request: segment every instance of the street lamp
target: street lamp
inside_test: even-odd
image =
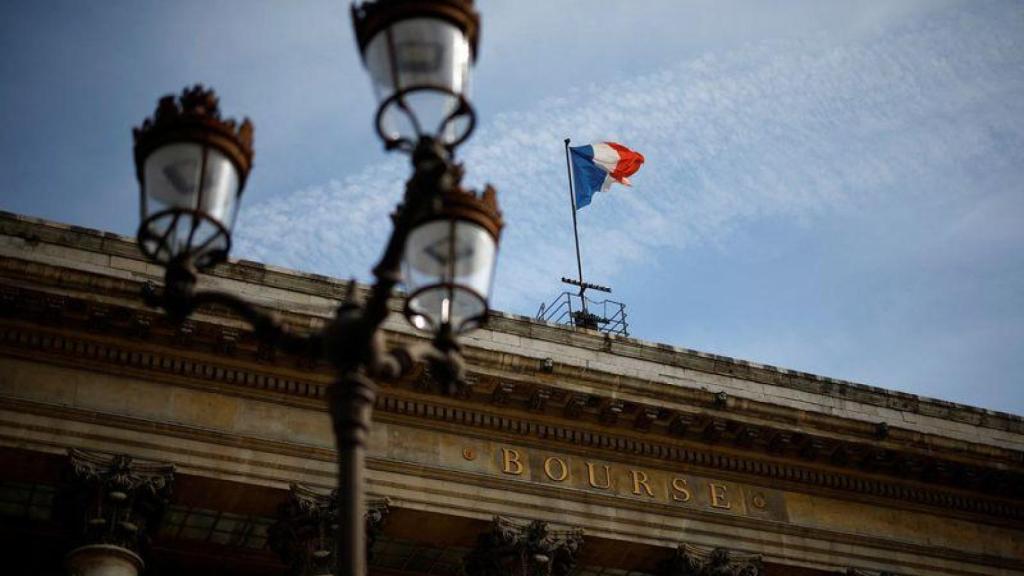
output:
[[[238,127],[235,122],[220,118],[217,99],[212,92],[197,87],[185,90],[178,101],[172,96],[162,98],[153,117],[134,130],[136,171],[141,191],[141,224],[138,231],[138,242],[145,256],[165,266],[174,261],[189,262],[199,270],[225,260],[230,247],[230,238],[241,195],[252,161],[252,125],[247,119]]]
[[[376,119],[377,130],[388,148],[410,149],[420,137],[427,136],[440,140],[445,146],[454,147],[466,140],[475,126],[475,115],[467,99],[470,67],[475,59],[479,32],[479,16],[473,8],[471,0],[378,0],[352,6],[352,18],[359,47],[380,105]]]
[[[338,518],[334,551],[340,576],[365,573],[365,554],[363,477],[367,434],[378,383],[409,376],[426,364],[434,380],[451,389],[463,380],[464,366],[457,337],[485,323],[502,222],[494,189],[489,186],[479,195],[460,186],[463,170],[453,159],[456,147],[469,137],[476,119],[467,97],[470,66],[475,57],[480,19],[469,0],[377,0],[352,6],[352,16],[360,49],[379,100],[375,126],[387,149],[409,153],[414,170],[393,216],[393,231],[373,272],[375,280],[365,300],[357,297],[354,282],[329,325],[320,333],[299,336],[285,329],[273,317],[230,293],[196,289],[197,274],[227,259],[234,221],[252,161],[253,127],[247,119],[240,124],[222,118],[214,92],[199,85],[161,99],[154,115],[133,131],[136,170],[141,196],[140,249],[149,260],[166,268],[163,291],[148,284],[142,293],[148,305],[163,308],[172,319],[181,321],[203,304],[227,306],[252,324],[257,338],[288,351],[314,355],[332,362],[339,376],[328,397],[338,452]],[[400,282],[407,290],[403,313],[414,327],[429,337],[429,342],[386,350],[381,325],[389,313],[388,300]]]
[[[443,339],[445,334],[459,334],[476,328],[486,320],[487,300],[491,285],[498,240],[502,223],[497,207],[495,190],[488,185],[481,199],[457,187],[451,188],[444,193],[441,210],[423,217],[408,238],[403,266],[405,283],[409,292],[404,311],[411,324],[419,329],[438,334]]]

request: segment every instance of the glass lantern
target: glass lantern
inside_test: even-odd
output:
[[[136,168],[141,194],[141,222],[138,232],[139,247],[149,259],[161,265],[186,261],[199,271],[225,260],[230,249],[231,235],[241,195],[252,161],[252,125],[247,119],[238,128],[233,120],[221,120],[215,93],[198,85],[184,91],[180,97],[167,96],[161,99],[155,114],[134,131]]]
[[[489,296],[494,274],[498,244],[502,223],[494,189],[488,186],[481,197],[458,188],[443,195],[441,209],[418,223],[410,233],[406,241],[403,265],[403,278],[408,294],[404,313],[415,328],[430,333],[450,332],[457,335],[474,329],[486,321]]]
[[[352,16],[364,64],[369,73],[378,102],[377,131],[388,147],[409,149],[420,137],[431,137],[452,148],[467,139],[474,126],[475,116],[468,102],[470,68],[475,58],[479,18],[470,0],[378,0],[352,7]]]

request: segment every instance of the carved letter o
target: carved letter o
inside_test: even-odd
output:
[[[544,471],[547,477],[552,480],[558,482],[566,480],[569,474],[569,470],[565,461],[557,457],[547,457],[544,462]],[[552,472],[553,467],[552,464],[556,462],[561,472],[557,475]]]

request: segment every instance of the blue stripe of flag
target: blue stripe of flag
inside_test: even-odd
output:
[[[591,145],[576,147],[570,147],[575,191],[576,210],[578,210],[590,204],[594,192],[601,189],[608,173],[593,161],[594,151]]]

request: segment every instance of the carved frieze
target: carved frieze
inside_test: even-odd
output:
[[[723,548],[717,548],[711,549],[698,547],[687,544],[681,544],[675,551],[673,556],[661,564],[660,571],[660,576],[759,576],[763,575],[763,569],[761,557],[757,555],[743,554],[732,552]]]
[[[709,418],[702,432],[702,436],[704,440],[710,443],[718,442],[721,439],[728,428],[727,423],[725,420],[717,418]]]
[[[288,500],[278,509],[278,520],[268,531],[269,545],[290,567],[292,576],[317,576],[334,574],[336,562],[336,532],[338,508],[338,494],[336,490],[326,493],[319,492],[303,485],[291,484]],[[373,545],[382,528],[389,511],[387,499],[368,501],[365,517],[367,559],[372,559]]]
[[[174,479],[174,469],[172,465],[138,461],[127,455],[110,455],[70,449],[69,456],[72,481],[69,491],[69,510],[76,539],[82,545],[102,544],[123,547],[139,554],[148,545],[149,539],[156,531],[168,503]]]
[[[565,417],[574,420],[580,418],[587,403],[587,399],[586,395],[573,393],[568,395],[567,401],[563,409]]]
[[[529,410],[537,412],[543,412],[552,394],[551,390],[543,387],[537,387],[533,392],[528,401],[527,406]]]
[[[624,412],[625,405],[622,401],[616,400],[608,400],[601,409],[600,416],[600,421],[607,425],[614,425],[618,423],[619,417]]]
[[[686,413],[679,413],[672,417],[669,426],[669,431],[673,436],[684,437],[693,425],[697,418],[694,415]]]
[[[583,529],[554,530],[544,521],[523,522],[496,516],[487,531],[480,535],[477,545],[464,560],[465,573],[469,576],[567,576],[575,566],[576,556],[583,544]]]
[[[645,431],[649,431],[652,425],[659,417],[661,412],[658,408],[652,407],[642,407],[636,411],[638,412],[634,421],[634,428]]]
[[[515,384],[511,382],[498,382],[493,389],[491,398],[493,403],[497,405],[507,405],[510,401],[512,395],[516,388]]]
[[[760,431],[757,427],[753,427],[740,424],[735,426],[734,437],[734,442],[737,446],[744,447],[750,447],[754,445],[760,437]]]
[[[432,371],[430,366],[424,366],[412,380],[414,389],[425,392],[441,393],[446,396],[458,398],[465,398],[470,395],[474,387],[478,382],[475,376],[466,375],[461,378],[451,379],[453,378],[440,377]]]

